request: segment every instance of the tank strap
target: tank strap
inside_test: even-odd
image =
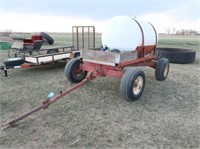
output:
[[[139,22],[134,18],[132,18],[134,21],[135,19],[135,21],[138,25],[141,31],[142,35],[142,46],[144,46],[144,32]]]
[[[154,29],[156,40],[155,44],[157,44],[158,40],[157,33],[155,27],[149,22],[148,22],[152,27]]]

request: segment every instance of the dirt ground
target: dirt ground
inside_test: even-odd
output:
[[[194,63],[190,64],[171,64],[169,76],[166,81],[160,82],[155,80],[154,70],[148,67],[144,68],[146,79],[146,85],[143,94],[139,100],[135,102],[128,102],[123,99],[120,94],[120,79],[108,77],[98,78],[73,92],[56,103],[52,105],[47,109],[30,116],[17,124],[9,128],[1,130],[0,135],[0,148],[4,149],[27,148],[32,148],[36,149],[41,148],[110,148],[175,148],[177,149],[200,148],[200,90],[199,92],[200,84],[200,47],[196,46],[188,45],[187,42],[199,42],[199,39],[193,37],[183,38],[179,36],[171,38],[165,37],[161,37],[158,47],[178,47],[196,50],[196,59]],[[41,105],[42,101],[47,97],[48,92],[53,92],[57,95],[61,89],[69,88],[74,85],[65,79],[64,74],[64,68],[65,64],[58,64],[50,66],[45,66],[26,69],[14,69],[8,71],[9,77],[5,78],[1,72],[0,83],[0,112],[1,124],[6,121],[15,117],[37,106]],[[0,50],[0,62],[2,63],[7,57],[7,50]]]

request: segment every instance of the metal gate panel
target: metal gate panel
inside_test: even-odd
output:
[[[95,27],[93,26],[73,26],[72,29],[72,34],[73,42],[74,50],[87,49],[94,49],[95,47]]]

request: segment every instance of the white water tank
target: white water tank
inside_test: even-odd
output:
[[[144,21],[138,18],[132,18],[128,16],[117,16],[110,19],[105,26],[105,27],[102,33],[102,45],[105,46],[105,45],[111,49],[117,49],[121,51],[121,52],[126,51],[134,51],[139,46],[156,45],[158,40],[158,36],[156,31],[152,24],[146,21]]]

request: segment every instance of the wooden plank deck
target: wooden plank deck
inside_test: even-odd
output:
[[[71,53],[70,52],[68,53],[64,52],[62,53],[58,53],[50,54],[40,55],[32,57],[31,56],[27,57],[25,57],[25,61],[31,63],[39,65],[45,63],[50,63],[50,62],[62,60],[70,57]]]

